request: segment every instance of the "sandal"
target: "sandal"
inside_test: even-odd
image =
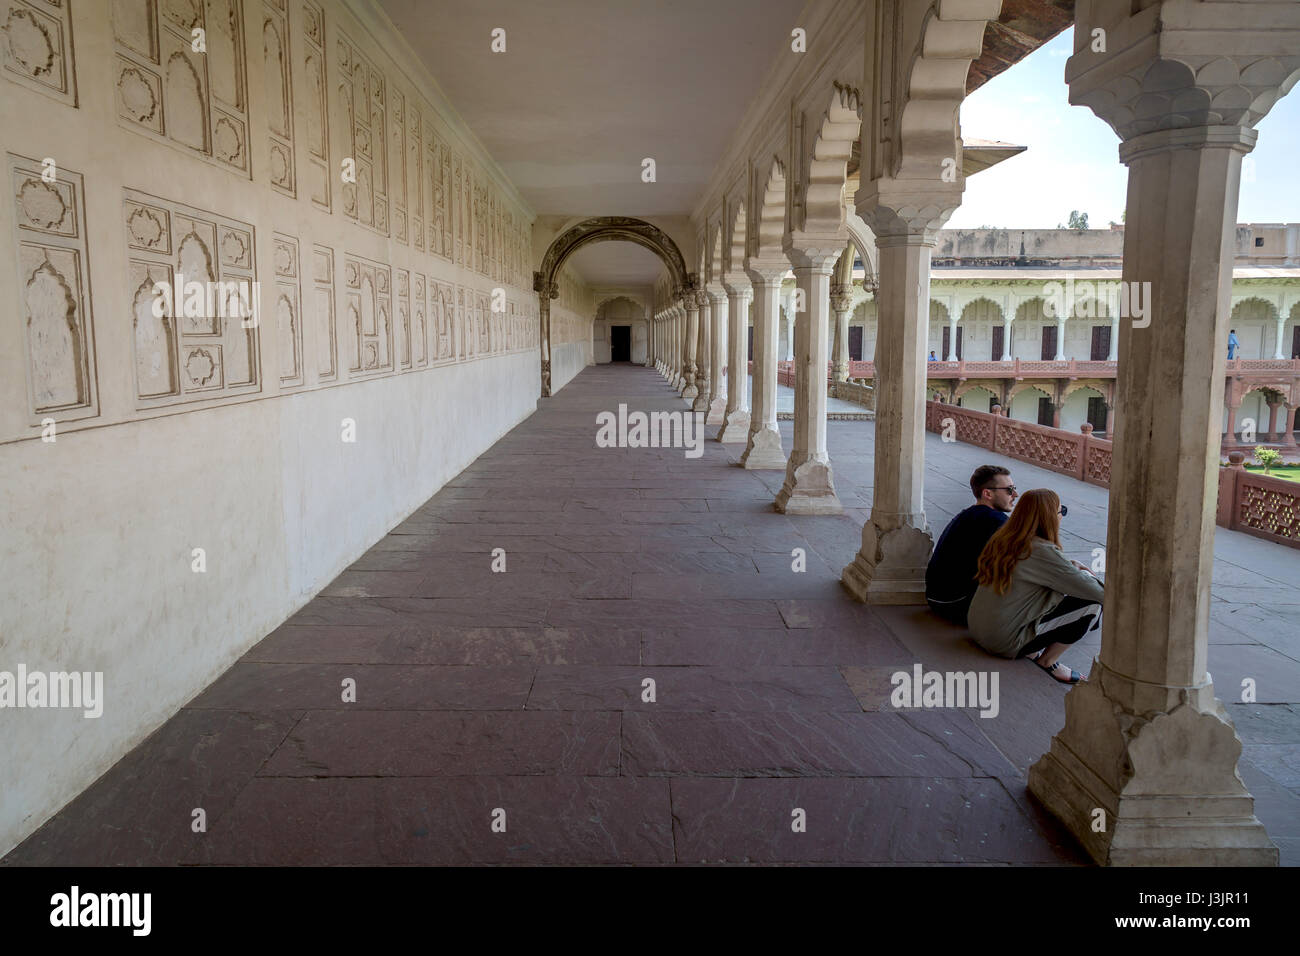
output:
[[[1035,658],[1035,666],[1051,675],[1053,679],[1060,683],[1075,684],[1081,682],[1086,682],[1086,678],[1078,672],[1067,667],[1059,661],[1049,667],[1045,667],[1037,662]],[[1057,669],[1065,667],[1069,674],[1069,678],[1063,679],[1057,676]]]

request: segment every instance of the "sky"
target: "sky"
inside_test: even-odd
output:
[[[1107,228],[1110,221],[1119,222],[1125,207],[1127,170],[1118,160],[1118,136],[1087,107],[1069,105],[1063,69],[1074,44],[1072,27],[967,97],[960,112],[961,130],[964,137],[992,139],[1027,146],[1027,151],[967,179],[963,203],[947,223],[947,228],[1053,228],[1065,224],[1072,209],[1088,213],[1090,228]],[[1300,155],[1300,84],[1257,125],[1258,144],[1244,162],[1237,221],[1241,223],[1300,222],[1300,187],[1295,164]]]

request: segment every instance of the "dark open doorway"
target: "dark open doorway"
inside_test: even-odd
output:
[[[610,326],[611,356],[611,362],[629,362],[631,358],[631,327],[623,324],[618,326]]]

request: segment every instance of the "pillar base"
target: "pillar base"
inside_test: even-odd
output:
[[[841,582],[855,599],[863,603],[883,605],[925,605],[925,573],[933,544],[929,531],[909,526],[898,527],[882,532],[869,520],[863,530],[863,544],[853,561],[842,570]]]
[[[725,420],[726,396],[722,395],[715,398],[709,406],[706,418],[706,425],[716,425],[723,424]]]
[[[831,515],[843,513],[843,507],[834,490],[830,463],[810,459],[795,468],[792,460],[787,465],[787,478],[775,501],[776,510],[786,514],[807,515]]]
[[[718,441],[724,443],[742,443],[747,442],[750,424],[750,420],[748,410],[737,410],[725,414],[723,426],[717,437]]]
[[[694,399],[691,411],[707,413],[710,406],[708,395],[707,384]]]
[[[1050,751],[1029,768],[1028,790],[1071,831],[1098,864],[1120,866],[1278,866],[1278,850],[1253,812],[1253,799],[1236,770],[1242,744],[1209,682],[1197,688],[1178,688],[1173,709],[1134,714],[1116,697],[1152,691],[1152,685],[1137,684],[1094,661],[1089,681],[1075,686],[1065,698],[1066,726],[1053,737]]]
[[[741,456],[740,463],[744,468],[752,470],[785,470],[788,464],[787,458],[781,446],[781,436],[775,427],[761,427],[750,431],[747,448]]]
[[[690,384],[684,384],[679,395],[685,400],[692,401],[698,396],[698,388],[692,383]]]

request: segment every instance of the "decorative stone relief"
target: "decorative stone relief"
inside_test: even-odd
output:
[[[317,362],[317,380],[323,382],[337,379],[337,341],[335,315],[334,274],[334,254],[332,248],[316,244],[313,248],[313,297]]]
[[[119,116],[129,127],[179,144],[246,175],[250,170],[247,145],[247,110],[244,67],[245,59],[241,0],[160,0],[130,0],[113,0],[113,23],[116,51],[114,74]],[[191,30],[204,28],[206,51],[193,51]],[[288,100],[287,71],[284,80],[284,98]],[[287,65],[287,55],[282,49],[280,55]]]
[[[329,122],[326,91],[327,86],[324,19],[322,9],[310,0],[303,0],[301,7],[301,32],[306,82],[306,144],[307,162],[303,168],[307,190],[314,204],[327,212],[331,210],[331,174],[329,156]]]
[[[279,354],[280,381],[282,387],[300,386],[304,383],[303,340],[298,243],[295,238],[275,232],[272,237],[274,266],[276,275],[276,331]]]
[[[258,331],[253,228],[250,224],[132,190],[124,190],[124,221],[130,252],[129,267],[138,407],[148,407],[258,391]],[[172,14],[186,20],[192,8],[180,2],[166,8]],[[162,296],[154,284],[163,283],[169,292]]]
[[[454,236],[454,262],[459,265],[464,265],[465,257],[465,230],[466,226],[462,211],[463,207],[463,172],[462,162],[459,154],[452,152],[453,168],[453,179],[451,199],[455,231]]]
[[[431,280],[430,292],[431,296],[430,306],[436,333],[434,359],[440,362],[449,362],[455,360],[457,352],[456,311],[456,289],[452,284],[443,282],[436,283],[436,289]]]
[[[425,151],[423,144],[423,119],[420,111],[412,101],[408,106],[406,129],[406,178],[410,192],[408,199],[410,222],[409,233],[411,243],[416,250],[423,251],[425,247],[425,205],[424,194],[426,190],[423,172]]]
[[[293,138],[294,107],[293,103],[288,15],[284,0],[264,0],[264,12],[262,33],[269,147],[271,186],[291,197],[296,196],[296,183]]]
[[[414,288],[412,294],[412,339],[413,349],[412,361],[415,367],[427,366],[429,350],[428,301],[426,294],[426,277],[419,273],[413,273]]]
[[[478,342],[477,353],[481,355],[489,355],[494,349],[493,332],[491,323],[497,314],[490,311],[489,304],[489,298],[485,293],[477,292],[474,297],[475,326],[478,333]]]
[[[480,174],[476,172],[473,184],[473,203],[472,216],[474,235],[474,247],[473,267],[475,271],[487,276],[490,270],[488,240],[489,207],[487,191]]]
[[[347,307],[346,322],[346,334],[349,345],[349,370],[355,378],[393,371],[392,293],[389,266],[348,254],[345,258],[345,278]]]
[[[411,368],[411,353],[412,355],[410,312],[410,273],[402,268],[395,271],[396,285],[396,316],[397,320],[395,328],[398,345],[398,360],[401,368]]]
[[[4,21],[0,28],[0,45],[3,49],[3,60],[6,77],[19,83],[47,94],[71,106],[77,106],[77,100],[70,31],[70,12],[67,4],[54,0],[7,0],[0,9],[5,11]]]
[[[389,235],[388,162],[387,139],[385,135],[387,110],[386,84],[380,71],[340,32],[338,36],[339,91],[352,159],[356,162],[356,182],[343,184],[344,213],[351,219],[385,236]]]
[[[458,344],[458,359],[462,361],[473,356],[473,350],[477,338],[474,326],[472,312],[473,305],[472,298],[472,291],[467,291],[464,287],[458,286],[456,292],[456,306],[454,327],[456,340]]]
[[[452,160],[449,148],[445,140],[430,129],[427,136],[427,157],[426,166],[429,186],[426,191],[429,205],[428,220],[428,252],[452,262],[454,257],[452,188]]]
[[[391,220],[394,238],[403,243],[408,242],[408,230],[405,163],[406,155],[406,99],[403,93],[394,86],[390,91],[389,103],[390,127],[390,143],[388,157],[391,164],[390,183]]]
[[[29,403],[34,425],[46,416],[61,421],[98,415],[92,330],[89,309],[88,268],[82,176],[60,167],[56,182],[44,182],[41,162],[9,153],[9,177],[14,203],[21,319],[24,325]]]

